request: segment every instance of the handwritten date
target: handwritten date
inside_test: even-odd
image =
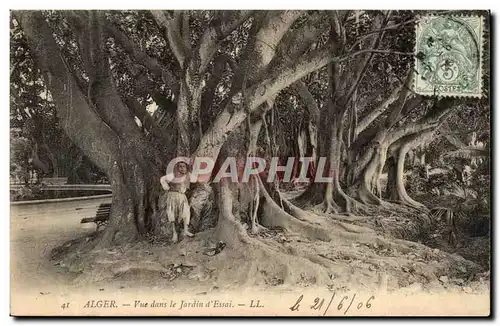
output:
[[[333,303],[337,310],[345,315],[352,309],[362,310],[360,309],[369,309],[372,307],[372,303],[375,298],[376,297],[372,296],[367,299],[363,300],[363,298],[356,298],[357,294],[355,293],[351,295],[338,295],[335,291],[327,301],[326,299],[321,297],[317,297],[312,300],[308,302],[304,301],[304,295],[300,295],[296,301],[289,309],[292,311],[299,311],[302,304],[308,309],[315,310],[325,316]],[[353,308],[351,309],[351,305]]]

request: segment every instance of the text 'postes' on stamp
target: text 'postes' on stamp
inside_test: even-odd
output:
[[[414,86],[415,92],[421,95],[451,97],[482,97],[482,76],[483,20],[482,16],[448,16],[426,16],[419,19],[416,29],[416,59],[415,66],[417,74],[415,78]]]

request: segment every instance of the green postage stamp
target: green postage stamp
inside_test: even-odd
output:
[[[416,74],[414,86],[416,93],[423,95],[453,96],[460,97],[482,97],[482,76],[483,18],[479,16],[424,16],[418,22],[416,29]]]

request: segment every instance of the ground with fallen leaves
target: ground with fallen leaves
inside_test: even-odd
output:
[[[43,209],[12,209],[12,267],[11,280],[14,290],[22,288],[36,288],[43,294],[46,288],[58,285],[69,291],[73,288],[90,287],[105,291],[140,288],[205,293],[251,287],[267,290],[291,288],[295,289],[323,286],[333,290],[369,290],[421,292],[457,291],[467,293],[484,293],[489,291],[489,268],[484,263],[484,251],[489,252],[489,238],[464,239],[451,251],[448,245],[436,243],[424,250],[402,251],[384,241],[365,243],[340,239],[331,242],[311,241],[298,234],[293,234],[277,229],[262,232],[252,238],[288,257],[307,257],[314,265],[321,266],[328,271],[328,282],[319,285],[314,272],[289,270],[274,264],[269,256],[264,265],[258,265],[248,257],[255,257],[252,249],[234,250],[228,247],[215,255],[211,255],[217,244],[217,238],[212,230],[197,234],[194,239],[184,239],[176,244],[161,243],[146,239],[126,246],[88,252],[75,251],[76,243],[91,242],[94,229],[88,225],[79,225],[79,219],[91,213],[100,202],[89,201],[79,208],[66,204]],[[369,218],[363,217],[345,217],[355,224],[370,225],[379,233],[391,238],[390,230],[397,234],[400,227],[412,223],[405,216],[382,215]],[[461,257],[459,253],[468,253],[468,260]],[[287,282],[292,273],[298,274],[293,276],[293,283]]]

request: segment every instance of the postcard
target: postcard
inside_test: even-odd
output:
[[[490,316],[491,186],[491,131],[490,11],[479,10],[152,10],[12,10],[10,18],[10,244],[11,316],[295,316],[338,317],[375,316]]]

